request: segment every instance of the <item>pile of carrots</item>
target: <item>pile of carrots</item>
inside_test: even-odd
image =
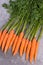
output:
[[[18,0],[14,1],[10,0],[9,3],[10,4],[5,4],[4,2],[3,6],[8,9],[9,14],[10,12],[10,17],[8,21],[0,30],[0,46],[3,52],[6,53],[7,53],[7,52],[10,48],[13,50],[11,50],[14,57],[19,51],[19,53],[22,58],[23,54],[26,54],[26,60],[28,60],[29,59],[31,63],[33,60],[34,59],[36,61],[39,44],[39,42],[42,32],[43,34],[43,21],[41,9],[39,13],[39,10],[41,6],[39,6],[38,2],[37,4],[38,0],[37,1],[33,0],[27,0],[29,1],[25,0]],[[40,2],[42,0],[38,1]],[[40,4],[42,4],[41,2]],[[39,31],[39,35],[38,33]]]

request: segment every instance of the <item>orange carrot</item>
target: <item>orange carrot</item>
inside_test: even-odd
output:
[[[21,32],[19,37],[17,43],[14,53],[14,55],[16,55],[19,49],[22,39],[24,35],[24,34],[25,33]]]
[[[26,39],[24,37],[21,43],[20,50],[20,56],[22,56],[25,44]]]
[[[0,33],[0,37],[1,39],[2,32],[1,30]]]
[[[1,37],[0,42],[0,46],[1,46],[4,38],[7,32],[7,30],[4,30]]]
[[[18,37],[17,35],[16,38],[12,47],[12,53],[14,53],[15,47],[17,43]]]
[[[26,52],[26,60],[28,60],[29,52],[30,54],[31,45],[31,41],[29,41],[28,44]]]
[[[10,43],[12,38],[13,38],[14,32],[14,30],[11,30],[9,36],[9,37],[6,44],[4,51],[6,53],[8,49],[10,44],[8,43]]]
[[[27,52],[26,51],[27,46],[29,41],[27,38],[25,44],[24,48],[24,52],[23,53]]]
[[[8,38],[8,34],[9,35],[7,32],[6,35],[3,41],[2,46],[2,51],[4,51],[4,49],[6,42]]]
[[[36,47],[35,52],[34,59],[36,62],[36,59],[38,51],[39,44],[40,43],[36,42]]]
[[[35,50],[36,43],[36,39],[35,38],[32,40],[32,44],[30,54],[30,62],[32,62],[34,56]]]
[[[8,49],[11,47],[15,40],[16,34],[14,34],[12,39],[11,40],[9,44],[10,44]]]

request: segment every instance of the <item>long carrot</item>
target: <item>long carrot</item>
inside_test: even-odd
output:
[[[7,32],[6,35],[2,44],[2,51],[4,51],[4,48],[9,35]]]
[[[32,62],[34,56],[35,50],[36,43],[36,39],[35,37],[32,41],[32,44],[30,54],[30,62]]]
[[[26,39],[24,37],[23,39],[20,46],[20,56],[24,55],[23,54],[23,50],[25,45]]]
[[[25,43],[24,50],[24,54],[26,51],[29,40],[27,38]]]
[[[25,33],[21,32],[19,37],[17,43],[14,53],[14,55],[16,55],[20,46],[21,41],[24,35],[24,34]]]
[[[9,47],[9,44],[14,34],[14,30],[11,30],[9,36],[9,37],[6,44],[4,51],[6,53]]]
[[[1,46],[4,38],[7,32],[7,30],[4,30],[0,39],[0,46]]]
[[[29,41],[28,44],[26,52],[26,60],[28,60],[29,55],[31,47],[31,41]]]
[[[12,52],[13,54],[17,43],[18,37],[17,35],[16,37],[12,47]]]

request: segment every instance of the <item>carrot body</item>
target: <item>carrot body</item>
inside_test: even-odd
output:
[[[4,30],[0,39],[0,46],[1,46],[4,38],[7,32],[7,30]]]
[[[2,46],[2,52],[4,49],[5,45],[8,38],[8,35],[10,34],[6,33],[6,35],[3,41]]]
[[[23,38],[20,48],[20,56],[24,55],[23,54],[23,52],[25,44],[26,39],[24,38]]]
[[[29,40],[27,38],[25,43],[24,50],[24,54],[26,51]]]
[[[8,49],[12,38],[13,38],[14,32],[15,31],[11,30],[9,36],[9,37],[6,44],[4,51],[6,53]]]
[[[17,35],[16,38],[12,47],[12,52],[13,54],[17,43],[18,37]]]
[[[35,38],[32,40],[32,44],[30,54],[30,62],[32,62],[34,56],[35,50],[36,43],[36,39]]]
[[[0,37],[1,39],[2,32],[1,30],[0,33]]]
[[[24,34],[25,33],[21,32],[19,37],[17,43],[14,53],[14,55],[17,54],[18,51],[21,43],[22,39],[24,35]]]
[[[37,41],[36,46],[34,58],[35,62],[36,60],[36,59],[38,51],[39,43]]]
[[[31,47],[31,41],[29,41],[28,44],[26,52],[26,60],[28,60],[29,55]]]

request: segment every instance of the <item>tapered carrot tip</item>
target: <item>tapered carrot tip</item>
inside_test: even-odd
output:
[[[7,30],[4,30],[1,37],[0,42],[0,46],[1,46],[4,38],[7,32]]]
[[[36,60],[38,51],[39,43],[37,41],[36,46],[34,58],[35,62]]]
[[[25,43],[26,39],[24,38],[23,38],[20,48],[20,56],[24,55],[23,54]]]
[[[29,41],[28,44],[26,52],[26,60],[28,60],[29,55],[31,47],[31,41]]]
[[[16,55],[19,49],[22,39],[24,35],[24,34],[25,33],[21,32],[19,37],[17,43],[14,53],[14,55]]]
[[[10,34],[7,33],[3,41],[2,48],[2,52],[4,49],[5,45],[8,38],[8,35]]]
[[[36,44],[36,40],[35,37],[32,41],[32,44],[30,54],[30,62],[31,64],[34,57],[35,49]]]
[[[24,49],[24,54],[26,52],[27,46],[29,41],[30,40],[26,39]]]
[[[11,30],[9,36],[8,41],[7,39],[6,45],[4,51],[4,53],[6,53],[9,47],[10,43],[11,40],[14,34],[14,32],[15,31]]]
[[[14,51],[18,40],[18,36],[16,36],[16,38],[12,47],[12,54]]]

